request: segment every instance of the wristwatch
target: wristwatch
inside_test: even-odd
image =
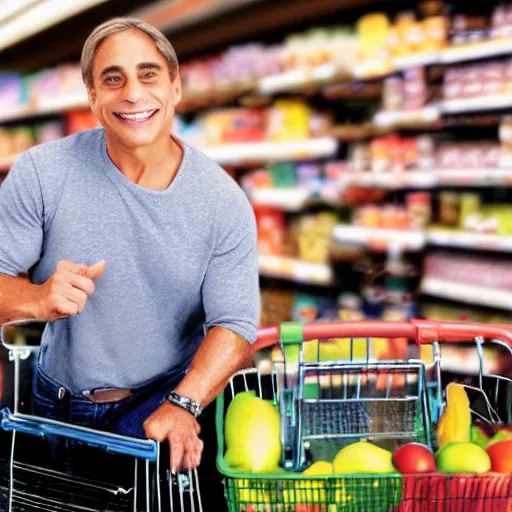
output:
[[[196,418],[198,418],[202,412],[202,409],[199,402],[193,400],[187,397],[178,394],[173,391],[167,394],[166,398],[170,403],[178,406],[184,409],[190,413]]]

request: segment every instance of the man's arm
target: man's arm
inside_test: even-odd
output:
[[[189,371],[183,380],[174,390],[179,394],[190,398],[200,403],[202,408],[208,405],[224,388],[234,373],[248,365],[250,354],[250,344],[239,335],[228,329],[221,327],[213,327],[208,334],[196,353]]]
[[[209,404],[224,388],[234,373],[243,368],[248,366],[250,361],[250,344],[239,335],[228,329],[216,326],[211,328],[195,355],[188,373],[174,391],[179,394],[190,398],[200,403],[202,408]],[[190,413],[175,405],[166,402],[149,417],[144,424],[145,433],[149,438],[162,442],[167,439],[170,445],[171,461],[171,470],[176,471],[183,467],[188,468],[194,468],[200,463],[203,444],[199,438],[200,428],[196,420]]]
[[[58,264],[55,272],[48,281],[40,285],[31,283],[27,277],[14,277],[4,274],[0,274],[0,325],[12,320],[25,319],[41,320],[50,322],[80,313],[84,308],[88,297],[95,291],[94,281],[103,274],[106,267],[106,261],[101,261],[91,266],[87,266],[63,260]]]
[[[38,290],[38,286],[31,283],[27,277],[14,277],[4,274],[0,274],[0,325],[13,320],[24,319],[37,319]]]

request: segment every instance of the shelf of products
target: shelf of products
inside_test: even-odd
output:
[[[512,310],[512,292],[500,291],[491,288],[487,288],[465,284],[457,283],[442,279],[424,278],[421,284],[421,291],[426,294],[436,297],[477,305],[501,309]]]
[[[236,178],[253,203],[257,223],[261,274],[267,287],[279,286],[292,292],[275,294],[263,320],[270,324],[286,320],[361,319],[406,320],[416,315],[463,318],[470,305],[512,310],[512,286],[507,279],[509,270],[497,253],[512,253],[512,211],[508,206],[512,184],[512,118],[502,113],[512,108],[512,10],[510,6],[490,8],[483,27],[481,16],[417,6],[391,17],[379,12],[365,14],[352,25],[335,25],[272,36],[273,41],[235,44],[205,56],[203,51],[189,52],[199,56],[180,64],[184,95],[174,134],[202,150]],[[89,107],[77,64],[57,67],[32,74],[1,74],[0,79],[0,124],[0,171],[7,170],[21,150],[92,126],[91,118],[80,118]],[[191,26],[203,7],[204,17],[235,10],[234,1],[202,2],[189,6],[161,6],[163,17],[143,8],[140,15],[182,37],[177,27]],[[444,307],[433,312],[419,293],[461,303],[460,309]],[[462,364],[474,371],[474,363],[458,352],[446,357],[446,368],[456,370]],[[498,316],[478,317],[473,312],[469,319],[498,322]],[[52,125],[30,118],[59,117]],[[483,119],[486,111],[493,111],[494,124]],[[184,14],[172,28],[172,12]],[[301,292],[319,287],[318,297]],[[461,248],[474,258],[460,259]],[[339,288],[337,271],[343,278],[343,294]],[[245,9],[253,1],[243,0]]]
[[[0,123],[2,123],[24,119],[28,119],[41,116],[56,115],[72,110],[89,108],[89,102],[85,90],[64,96],[42,98],[38,101],[33,102],[30,106],[22,106],[14,108],[12,111],[4,110],[0,115]]]
[[[499,94],[470,98],[466,98],[447,100],[443,101],[442,106],[442,111],[446,114],[456,114],[483,111],[507,109],[512,107],[512,99],[510,94]]]
[[[376,251],[386,251],[391,248],[395,248],[405,251],[419,251],[423,250],[426,241],[424,232],[419,231],[378,228],[370,228],[362,226],[350,225],[340,225],[335,227],[332,233],[332,237],[335,242],[343,244],[352,244],[361,245]]]
[[[441,247],[447,247],[471,249],[486,251],[505,252],[507,253],[512,252],[512,236],[501,236],[497,235],[451,230],[446,230],[432,228],[427,231],[427,240],[430,245]]]
[[[428,171],[382,172],[348,172],[340,178],[340,186],[345,187],[352,186],[366,188],[378,188],[388,190],[413,189],[428,189],[444,187],[488,187],[501,186],[508,187],[512,186],[512,169],[474,169],[470,171],[462,169],[432,169]]]
[[[287,189],[269,188],[258,188],[253,190],[250,194],[251,201],[255,204],[261,206],[267,206],[277,208],[286,211],[294,212],[301,211],[307,204],[311,197],[311,193],[308,189],[291,188]]]
[[[108,0],[74,0],[70,2],[66,0],[45,0],[40,2],[34,2],[29,6],[21,4],[16,12],[12,13],[7,23],[2,26],[2,30],[0,34],[0,50],[7,48],[29,37],[72,17],[107,1]]]
[[[512,55],[512,39],[508,37],[501,39],[493,39],[471,44],[453,45],[444,49],[440,55],[440,62],[444,64],[452,64],[466,61]]]
[[[270,95],[297,90],[334,81],[337,78],[351,79],[349,75],[341,69],[338,69],[334,63],[327,63],[320,66],[314,67],[310,69],[293,69],[282,73],[267,76],[260,79],[256,90],[263,95]]]
[[[272,277],[285,279],[300,283],[323,285],[328,285],[332,284],[334,279],[333,272],[330,266],[326,264],[318,264],[305,262],[294,258],[262,254],[260,257],[260,274],[267,277]]]
[[[399,110],[379,111],[374,117],[373,122],[380,127],[397,127],[425,125],[429,125],[434,123],[440,119],[441,115],[441,110],[439,106],[435,105],[431,105],[415,110]]]
[[[3,157],[0,157],[0,173],[8,171],[12,165],[13,165],[17,158],[18,158],[19,154],[10,154],[12,155],[7,155]]]
[[[337,150],[338,144],[337,139],[326,137],[324,138],[285,142],[260,142],[250,143],[228,144],[216,147],[207,147],[203,149],[206,155],[221,165],[234,165],[249,162],[256,162],[288,160],[307,160],[325,158],[332,156]]]

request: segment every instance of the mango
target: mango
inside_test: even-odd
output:
[[[379,474],[394,473],[396,472],[392,462],[392,452],[384,449],[365,441],[360,441],[342,448],[335,457],[333,463],[333,468],[334,474],[372,474],[374,473]]]
[[[228,465],[232,467],[256,473],[271,473],[276,471],[281,457],[280,414],[276,407],[270,402],[256,397],[254,392],[243,392],[237,394],[228,407],[225,419],[225,433],[226,447],[225,460]]]

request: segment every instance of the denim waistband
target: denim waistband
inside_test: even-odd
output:
[[[37,383],[34,383],[35,386],[47,395],[53,396],[55,399],[64,400],[82,401],[89,404],[91,401],[80,393],[74,393],[51,377],[42,369],[41,365],[37,365]],[[169,391],[177,385],[186,374],[186,370],[180,369],[174,369],[137,388],[131,389],[134,395],[144,394],[149,391],[162,388],[169,384],[170,388]]]
[[[44,393],[44,395],[53,397],[57,400],[70,400],[72,397],[74,401],[90,402],[89,400],[80,394],[73,393],[72,391],[61,384],[54,379],[45,372],[39,364],[37,367],[37,378],[34,384],[35,388],[40,393]]]

